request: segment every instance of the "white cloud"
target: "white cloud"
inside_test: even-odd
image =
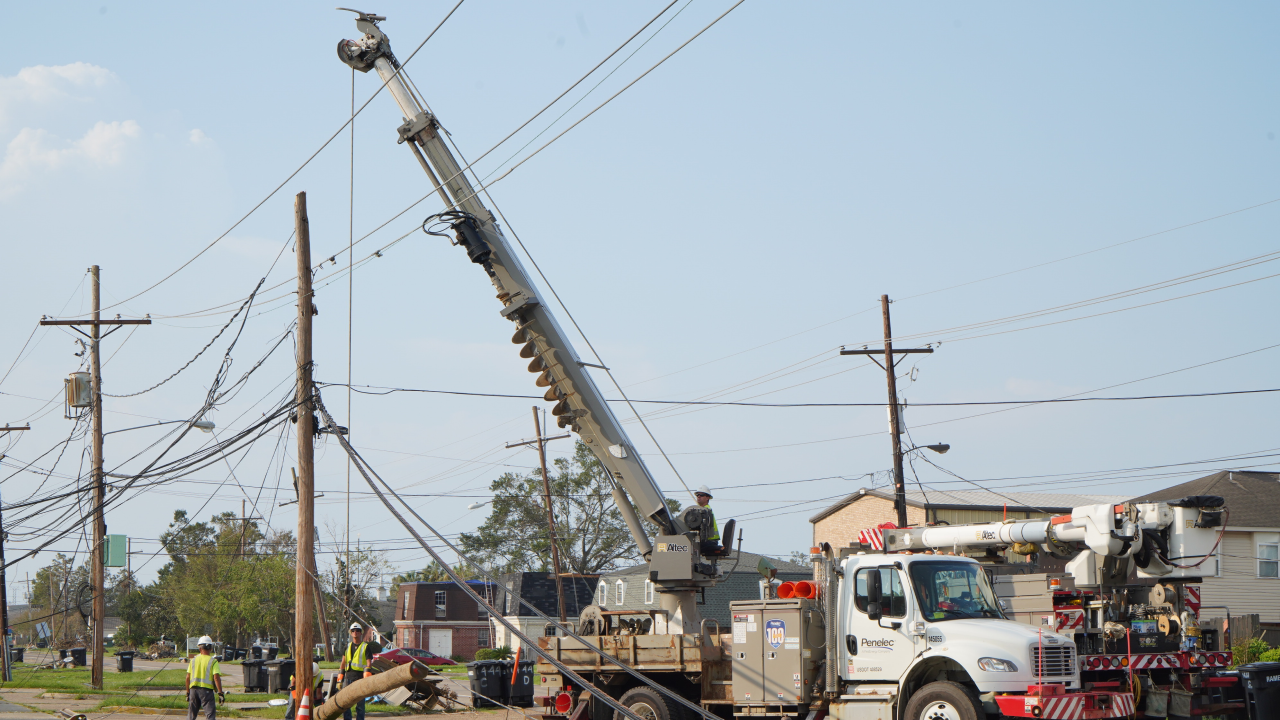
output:
[[[197,146],[212,145],[213,141],[200,129],[196,128],[191,130],[189,134],[189,140],[192,144]]]
[[[33,105],[44,105],[63,100],[86,101],[94,92],[118,83],[118,77],[111,70],[83,62],[78,62],[67,65],[51,66],[41,65],[23,68],[14,76],[0,77],[0,119],[9,116],[14,110]]]
[[[123,160],[130,144],[140,136],[140,126],[134,120],[107,122],[99,121],[80,138],[68,144],[59,143],[48,131],[42,129],[24,128],[8,143],[3,160],[0,164],[0,194],[12,193],[21,187],[25,180],[67,167],[101,167],[117,165]]]

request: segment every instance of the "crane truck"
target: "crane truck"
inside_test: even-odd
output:
[[[386,17],[355,11],[360,38],[338,42],[338,58],[359,72],[375,71],[402,112],[397,141],[408,146],[447,208],[424,222],[424,231],[445,234],[485,273],[514,332],[513,339],[561,426],[575,433],[606,469],[614,500],[645,562],[660,603],[645,622],[610,622],[611,612],[589,606],[572,635],[539,638],[539,657],[553,656],[646,720],[684,720],[692,711],[669,696],[678,695],[714,717],[813,720],[979,720],[998,717],[1123,718],[1138,713],[1139,675],[1149,679],[1149,699],[1162,691],[1171,702],[1193,692],[1201,714],[1234,680],[1209,676],[1231,658],[1202,646],[1191,598],[1204,561],[1220,539],[1224,519],[1221,498],[1190,498],[1180,502],[1086,506],[1052,519],[955,526],[870,529],[847,547],[812,547],[813,584],[805,596],[733,601],[730,628],[699,614],[699,595],[722,579],[716,557],[701,554],[702,526],[670,511],[664,495],[607,402],[574,349],[490,210],[450,149],[438,120],[406,77],[379,25]],[[1027,621],[1027,593],[998,597],[991,571],[1007,548],[1073,558],[1065,578],[1012,578],[1023,592],[1039,582],[1040,622]],[[544,718],[607,720],[615,712],[564,681],[553,666],[543,661]],[[1174,646],[1132,651],[1133,628],[1146,629],[1149,621],[1175,636]],[[1139,597],[1124,583],[1134,565],[1139,576],[1162,580]],[[602,652],[666,689],[667,695],[600,660]],[[1243,704],[1223,701],[1212,707],[1220,713],[1236,712]],[[1157,657],[1151,667],[1135,667],[1134,658]],[[652,540],[640,517],[657,529]]]

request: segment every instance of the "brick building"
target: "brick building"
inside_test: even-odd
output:
[[[463,589],[451,582],[406,582],[400,584],[397,593],[394,624],[396,644],[400,647],[423,649],[444,657],[460,657],[468,661],[474,659],[477,649],[491,647],[491,632],[488,613],[473,600]],[[468,586],[490,602],[494,601],[497,586],[483,581],[467,581]]]

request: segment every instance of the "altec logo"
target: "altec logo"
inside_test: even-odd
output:
[[[861,639],[861,645],[865,647],[887,647],[892,648],[895,641],[892,639],[878,639],[872,640],[865,637]]]
[[[690,549],[688,545],[684,545],[671,543],[657,543],[657,551],[660,552],[687,553]]]
[[[975,531],[975,539],[978,541],[992,541],[997,539],[996,532],[989,530],[983,530],[979,531]]]

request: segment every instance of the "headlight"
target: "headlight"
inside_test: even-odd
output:
[[[1017,667],[1012,661],[989,657],[979,658],[977,664],[980,670],[990,672],[1017,672]]]

